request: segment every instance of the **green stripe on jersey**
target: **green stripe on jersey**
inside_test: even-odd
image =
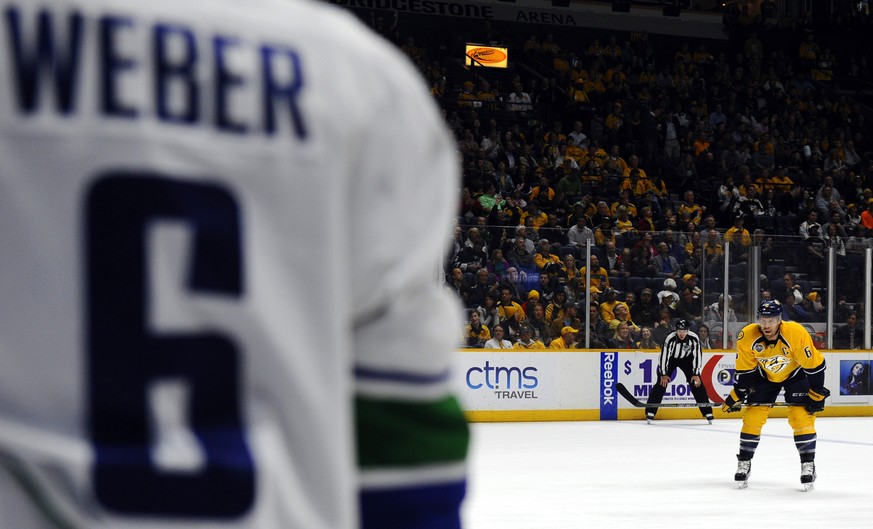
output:
[[[356,415],[358,462],[361,468],[413,466],[462,461],[466,457],[469,441],[469,429],[460,406],[455,397],[448,397],[440,401],[424,403],[374,399],[357,397],[356,402]]]

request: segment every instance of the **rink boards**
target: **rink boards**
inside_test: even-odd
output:
[[[457,352],[453,374],[469,419],[474,422],[515,421],[594,420],[643,419],[643,409],[634,407],[616,392],[615,385],[622,382],[638,400],[645,401],[655,378],[658,354],[654,351],[539,350],[467,350]],[[873,395],[871,391],[870,371],[873,355],[868,351],[823,351],[827,362],[826,385],[832,392],[822,416],[873,416]],[[720,404],[733,386],[735,352],[726,350],[705,352],[701,378],[712,401]],[[662,402],[694,402],[683,373],[677,371],[669,384]],[[693,418],[701,416],[697,408],[661,408],[659,418]],[[861,363],[866,383],[849,388],[846,384],[853,367]],[[786,408],[773,408],[771,416],[785,416]],[[715,417],[726,417],[716,405]]]

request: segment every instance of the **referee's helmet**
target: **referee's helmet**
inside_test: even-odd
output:
[[[680,319],[676,321],[675,326],[675,330],[689,330],[690,326],[688,320],[684,319]]]

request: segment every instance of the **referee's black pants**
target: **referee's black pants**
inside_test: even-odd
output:
[[[693,363],[693,358],[690,356],[678,359],[668,359],[667,370],[666,374],[671,375],[678,367],[685,375],[693,396],[698,403],[708,403],[710,400],[703,384],[696,386],[691,383],[691,377],[694,375],[692,367]],[[666,388],[660,385],[660,378],[663,374],[659,367],[655,383],[650,390],[647,402],[649,404],[661,404]],[[713,415],[711,406],[699,407],[701,413],[704,418],[711,419]],[[646,415],[648,419],[653,419],[657,413],[658,407],[646,407]]]

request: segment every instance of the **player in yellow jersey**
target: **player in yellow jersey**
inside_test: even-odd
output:
[[[794,439],[801,461],[801,484],[810,491],[816,478],[814,461],[816,448],[815,413],[824,410],[824,400],[830,393],[824,385],[826,367],[824,358],[814,345],[809,334],[799,323],[781,320],[782,306],[777,300],[763,300],[759,306],[757,322],[744,327],[738,334],[735,384],[722,409],[728,413],[739,411],[743,402],[749,405],[743,416],[737,469],[735,480],[740,488],[746,488],[752,458],[759,442],[762,428],[767,420],[772,406],[755,404],[773,403],[783,387],[785,391],[785,401],[791,405],[788,410],[788,420],[793,430]]]

